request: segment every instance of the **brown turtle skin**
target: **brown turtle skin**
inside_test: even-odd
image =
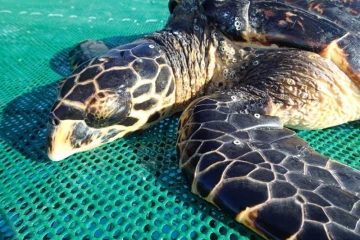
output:
[[[48,122],[48,155],[53,160],[60,160],[76,152],[88,150],[135,131],[149,127],[168,114],[175,102],[174,83],[173,76],[161,46],[154,42],[143,39],[138,41],[115,48],[96,58],[88,60],[95,52],[102,53],[106,47],[102,42],[84,41],[70,52],[70,61],[79,66],[71,75],[61,82],[58,91],[58,98],[51,111]]]
[[[266,239],[360,239],[360,172],[339,163],[317,153],[285,126],[301,129],[313,129],[324,128],[360,119],[360,104],[358,11],[359,7],[357,1],[333,1],[329,3],[318,1],[262,1],[170,0],[169,5],[171,15],[164,29],[134,42],[108,51],[102,42],[83,42],[71,52],[70,58],[73,65],[80,66],[59,86],[59,96],[50,114],[48,126],[48,155],[53,160],[60,160],[74,153],[87,150],[148,127],[175,112],[184,110],[180,119],[177,148],[180,167],[192,186],[192,191],[255,231]]]

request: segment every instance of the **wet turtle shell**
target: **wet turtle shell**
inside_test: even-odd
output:
[[[341,0],[329,1],[312,1],[308,0],[300,1],[285,0],[271,1],[265,1],[257,0],[253,1],[243,0],[234,1],[230,0],[204,0],[203,5],[204,9],[211,22],[229,38],[235,42],[277,47],[287,47],[300,49],[315,52],[326,58],[330,59],[338,65],[340,69],[353,79],[356,83],[360,83],[360,4],[357,0],[353,1],[345,1]]]

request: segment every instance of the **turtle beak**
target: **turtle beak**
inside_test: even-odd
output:
[[[103,144],[100,138],[101,134],[100,131],[93,130],[86,126],[86,125],[83,121],[67,120],[62,121],[54,120],[48,122],[47,141],[47,153],[50,160],[55,161],[59,161],[64,159],[69,156],[78,152],[86,151],[94,148]]]

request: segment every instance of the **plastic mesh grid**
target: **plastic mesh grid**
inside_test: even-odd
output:
[[[25,1],[0,0],[0,75],[2,80],[0,90],[0,239],[74,239],[140,239],[197,239],[259,239],[259,237],[190,192],[189,188],[177,166],[175,150],[177,117],[166,119],[156,126],[140,134],[108,144],[90,152],[75,155],[62,162],[50,162],[45,155],[45,132],[47,115],[55,98],[55,90],[59,79],[70,72],[66,59],[69,47],[87,38],[104,39],[110,46],[132,41],[142,35],[162,28],[168,16],[167,0],[135,1],[108,0],[104,3],[90,0],[80,2],[72,0],[52,1],[43,0]],[[318,151],[360,170],[360,121],[329,129],[316,131],[299,131],[299,135],[308,141]]]

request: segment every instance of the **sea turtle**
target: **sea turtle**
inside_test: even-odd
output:
[[[88,150],[148,127],[176,112],[183,111],[179,123],[177,149],[180,167],[191,184],[191,190],[267,239],[360,239],[360,172],[317,153],[305,142],[284,126],[300,129],[315,129],[324,128],[360,119],[360,6],[356,0],[311,1],[275,0],[169,0],[170,17],[164,29],[146,36],[139,40],[110,50],[101,42],[86,41],[78,45],[70,54],[72,64],[79,67],[59,85],[58,98],[51,111],[48,122],[48,154],[50,159],[57,161],[77,152]]]

